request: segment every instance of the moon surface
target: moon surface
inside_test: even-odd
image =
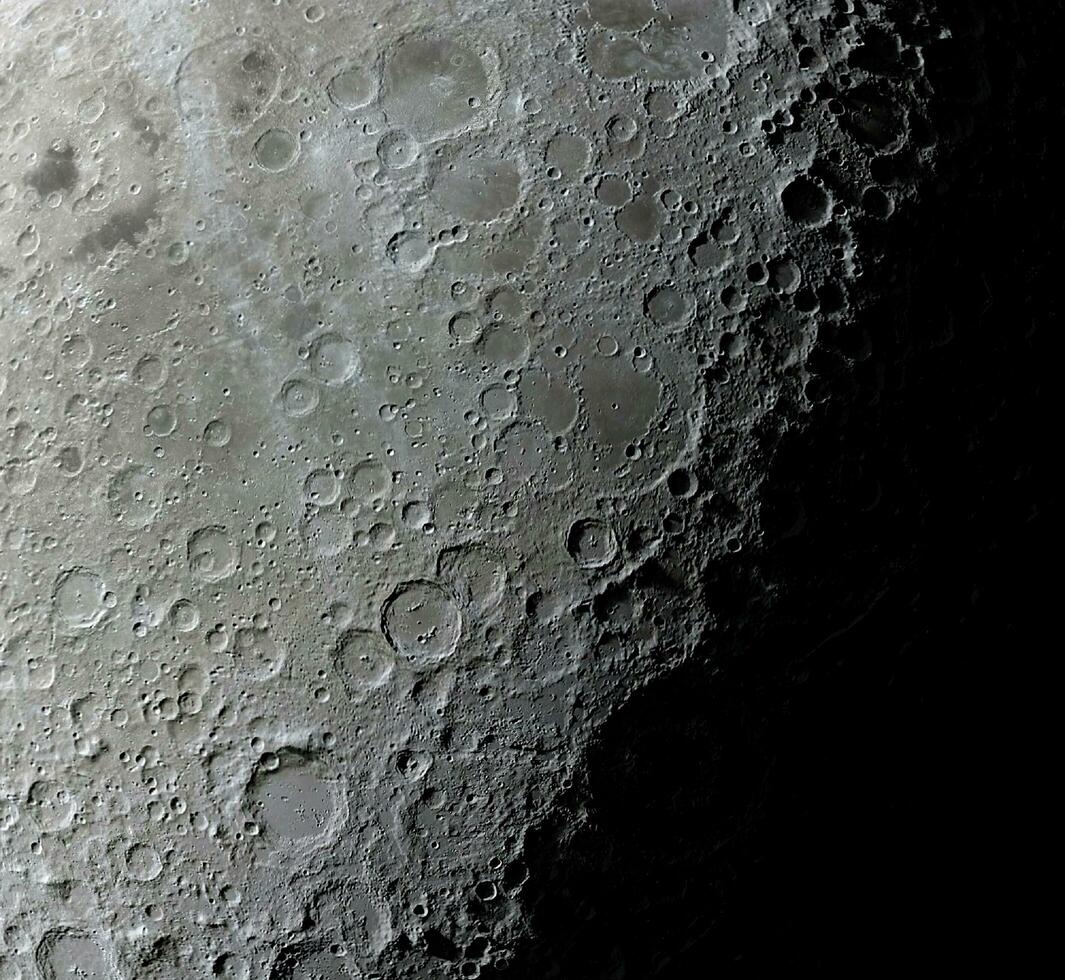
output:
[[[930,134],[926,118],[944,98],[925,65],[946,34],[935,5],[784,0],[581,0],[369,2],[44,0],[0,6],[0,392],[5,420],[0,468],[0,723],[0,978],[305,980],[505,975],[535,939],[529,847],[538,827],[586,821],[571,799],[599,730],[640,691],[733,643],[728,582],[767,609],[778,591],[772,566],[742,582],[728,570],[804,527],[803,503],[776,496],[776,446],[850,400],[883,361],[867,325],[894,302],[878,271],[889,233],[912,219],[950,141]]]

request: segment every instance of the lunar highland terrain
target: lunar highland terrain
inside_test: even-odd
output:
[[[903,965],[933,935],[948,943],[970,869],[951,816],[982,742],[955,712],[974,711],[977,637],[1015,644],[1039,505],[1029,438],[1045,390],[1027,380],[1048,306],[1037,298],[1055,198],[1024,189],[1044,169],[1046,96],[1024,82],[1042,23],[1006,5],[840,0],[1,0],[0,38],[0,980],[361,980],[670,978]],[[1016,245],[1018,216],[1040,225]]]

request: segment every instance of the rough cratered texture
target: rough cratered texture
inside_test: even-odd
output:
[[[922,218],[979,146],[980,113],[1003,113],[979,17],[933,4],[677,0],[499,3],[45,3],[0,8],[0,334],[5,425],[0,504],[0,718],[8,733],[0,749],[0,977],[270,978],[691,975],[702,963],[835,964],[802,916],[800,888],[785,894],[799,927],[751,896],[811,871],[781,824],[807,820],[805,759],[840,741],[807,724],[797,744],[787,719],[819,712],[795,692],[849,660],[840,646],[937,635],[911,607],[926,585],[918,563],[954,544],[934,492],[949,468],[914,427],[943,421],[960,385],[949,369],[980,370],[971,340],[954,363],[937,355],[988,315],[990,285],[929,304],[931,259],[953,274],[940,221],[966,219],[958,203]],[[899,668],[885,651],[871,672],[819,687],[859,696]],[[767,825],[774,843],[766,882],[756,833]]]

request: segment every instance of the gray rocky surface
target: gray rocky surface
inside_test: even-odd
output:
[[[655,975],[715,926],[702,904],[728,908],[730,872],[707,859],[743,835],[787,732],[743,712],[763,683],[713,686],[742,656],[788,634],[797,676],[868,611],[902,622],[914,553],[910,519],[926,511],[899,394],[989,306],[977,282],[966,281],[972,316],[945,296],[915,316],[913,277],[942,256],[925,210],[961,178],[992,100],[984,18],[927,2],[669,0],[342,2],[4,1],[0,10],[0,400],[5,407],[0,482],[0,978],[343,980],[502,974],[596,978]],[[657,817],[622,825],[617,814],[643,813],[646,787],[617,762],[652,741],[651,762],[709,793],[690,830],[650,790]],[[581,874],[622,889],[638,878],[637,907],[663,902],[670,915],[582,924]],[[675,853],[628,860],[625,839],[675,840]],[[680,684],[680,711],[711,727],[661,727]],[[698,870],[705,897],[689,902],[676,861]],[[845,451],[879,444],[901,471]]]

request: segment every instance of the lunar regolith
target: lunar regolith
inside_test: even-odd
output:
[[[941,231],[922,215],[962,177],[984,106],[995,106],[982,15],[930,2],[795,0],[98,1],[0,2],[0,531],[0,978],[303,980],[661,976],[720,920],[735,938],[733,881],[752,871],[741,847],[787,754],[788,730],[758,721],[785,683],[714,681],[779,639],[797,657],[758,676],[804,681],[867,614],[900,624],[910,607],[891,589],[916,567],[907,517],[926,513],[921,466],[936,465],[931,436],[897,408],[925,375],[954,369],[932,359],[984,309],[916,306],[914,290]],[[673,782],[658,796],[632,775],[634,758]]]

